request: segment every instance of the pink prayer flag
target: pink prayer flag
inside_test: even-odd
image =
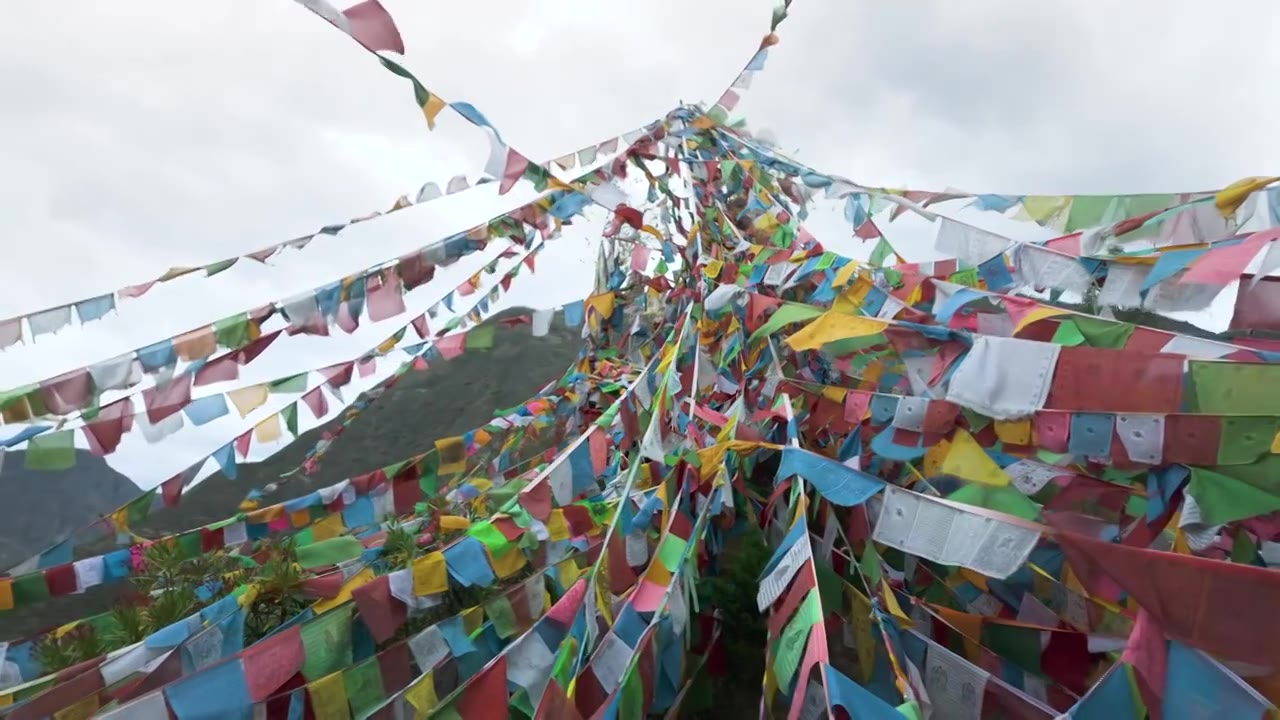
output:
[[[354,332],[359,326],[359,317],[358,313],[353,316],[351,306],[347,301],[343,301],[340,305],[337,314],[336,323],[340,329],[349,334]]]
[[[569,589],[546,613],[546,617],[567,629],[572,626],[577,612],[582,606],[586,593],[586,579],[579,579]]]
[[[454,359],[463,353],[465,345],[465,333],[458,333],[443,337],[436,341],[435,346],[444,359]]]
[[[308,407],[312,414],[317,419],[321,419],[329,410],[326,396],[324,395],[322,387],[318,387],[305,394],[302,398],[304,404]]]
[[[123,435],[131,429],[133,417],[133,405],[131,397],[127,396],[102,408],[94,421],[86,424],[82,429],[91,451],[94,455],[102,457],[115,451]]]
[[[1201,284],[1221,287],[1239,279],[1249,264],[1267,244],[1280,238],[1280,226],[1254,233],[1236,245],[1214,248],[1195,260],[1178,281],[1182,284]]]
[[[1039,411],[1032,418],[1033,439],[1036,445],[1051,452],[1067,453],[1070,426],[1071,414],[1067,412]]]
[[[550,516],[552,507],[550,485],[544,480],[540,482],[531,483],[522,490],[519,495],[519,504],[534,517],[544,521]]]
[[[235,450],[238,456],[242,459],[246,458],[250,447],[253,431],[251,429],[235,439],[234,444]]]
[[[203,366],[196,372],[194,382],[195,386],[201,386],[234,380],[238,379],[239,366],[236,354],[229,354],[216,359]]]
[[[594,472],[598,475],[604,471],[608,464],[607,456],[608,450],[608,442],[603,433],[599,432],[592,432],[589,437],[589,448],[591,460]]]
[[[499,187],[499,195],[507,194],[521,177],[530,164],[528,159],[513,149],[508,148],[505,166]]]
[[[722,107],[727,111],[732,111],[737,105],[740,99],[737,93],[731,89],[727,89],[719,99],[716,104]]]
[[[394,317],[406,311],[399,277],[394,269],[389,269],[382,274],[380,280],[370,279],[367,286],[366,306],[369,318],[375,322]]]
[[[642,612],[655,612],[666,591],[665,587],[652,582],[646,579],[642,579],[637,589],[630,599],[635,610]]]
[[[14,318],[0,322],[0,349],[6,348],[19,342],[22,340],[22,329],[21,318]]]
[[[41,384],[41,395],[48,410],[55,415],[69,415],[89,405],[93,390],[90,374],[86,368],[81,368]]]
[[[855,390],[851,390],[846,393],[844,408],[844,418],[847,422],[855,424],[860,424],[867,414],[872,396],[869,392]]]
[[[644,272],[647,268],[651,254],[651,249],[643,245],[636,245],[633,249],[630,260],[630,269],[637,272]]]
[[[362,359],[357,362],[357,369],[359,377],[364,378],[371,376],[376,372],[376,358],[371,357]]]
[[[251,700],[258,702],[265,700],[288,682],[291,677],[301,670],[305,654],[299,627],[295,625],[252,645],[244,650],[242,657],[244,672]]]
[[[427,319],[426,315],[424,314],[413,320],[411,324],[420,339],[427,339],[429,330],[428,331]]]
[[[143,396],[149,422],[154,425],[177,413],[191,401],[191,391],[193,376],[188,374],[183,374],[174,378],[168,385],[161,388],[149,388],[143,392]]]
[[[347,362],[325,368],[319,371],[328,386],[335,389],[340,388],[350,383],[351,381],[355,363],[351,362]]]
[[[1068,254],[1077,257],[1081,256],[1081,244],[1082,232],[1078,232],[1049,240],[1044,243],[1044,247],[1060,253]]]
[[[150,290],[155,283],[154,281],[130,286],[117,291],[120,298],[138,298]]]
[[[404,56],[405,49],[401,36],[391,16],[377,0],[366,0],[342,12],[348,21],[351,37],[371,52],[390,51]]]
[[[798,720],[804,705],[805,695],[812,671],[815,666],[819,666],[818,681],[822,686],[826,702],[826,707],[830,707],[830,700],[826,685],[826,676],[820,665],[829,663],[829,658],[825,628],[821,621],[814,624],[811,629],[808,637],[806,650],[801,662],[796,688],[788,713],[787,720]]]
[[[1164,697],[1167,662],[1167,641],[1157,622],[1145,609],[1140,609],[1138,615],[1122,654],[1121,661],[1132,665],[1142,681],[1146,683],[1154,697]]]

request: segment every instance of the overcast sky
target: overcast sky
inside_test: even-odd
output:
[[[0,184],[0,318],[75,300],[153,278],[170,266],[206,263],[294,237],[387,206],[431,180],[443,185],[457,173],[476,179],[489,151],[483,134],[447,111],[429,134],[406,82],[385,71],[351,40],[290,0],[220,0],[216,2],[46,0],[12,5],[0,30]],[[1208,189],[1280,168],[1280,97],[1271,91],[1280,63],[1280,5],[1264,0],[1116,4],[1105,0],[876,2],[857,0],[795,0],[778,45],[737,110],[756,128],[767,127],[798,159],[867,184],[1010,193],[1109,193]],[[592,0],[474,0],[453,3],[383,0],[404,36],[407,66],[444,99],[469,101],[486,114],[510,144],[537,161],[551,158],[643,125],[681,101],[714,100],[752,54],[767,24],[773,0],[659,0],[645,3]],[[240,310],[311,288],[465,228],[533,197],[527,187],[497,199],[489,186],[349,230],[262,266],[241,265],[213,279],[182,279],[122,305],[119,316],[0,354],[0,386],[12,387],[158,340]],[[545,307],[579,298],[590,288],[591,239],[584,231],[548,248],[535,277],[512,289],[510,302]],[[350,358],[370,346],[369,337],[288,340],[254,380]],[[851,247],[836,207],[816,216],[813,232],[828,246]],[[893,234],[909,261],[931,257],[929,231],[910,229]],[[138,457],[169,453],[148,486],[190,460],[192,451],[141,445]],[[419,311],[485,261],[475,258],[416,301]]]

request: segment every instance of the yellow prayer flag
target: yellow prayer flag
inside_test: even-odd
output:
[[[1011,333],[1012,336],[1016,336],[1024,329],[1035,322],[1045,319],[1069,314],[1068,312],[1054,308],[1041,306],[1033,309],[1018,320]]]
[[[415,596],[423,596],[437,594],[445,592],[449,589],[445,559],[442,553],[437,551],[415,559],[412,566],[413,588]]]
[[[1029,417],[1023,419],[1007,421],[998,420],[994,422],[994,430],[999,440],[1005,443],[1015,445],[1029,445],[1031,441],[1031,422]]]
[[[723,261],[716,259],[707,263],[702,267],[701,271],[704,277],[711,280],[716,280],[719,276],[723,267]]]
[[[852,260],[838,270],[832,281],[832,288],[843,288],[851,282],[861,264]]]
[[[463,611],[462,616],[464,630],[469,634],[473,633],[481,627],[485,621],[485,614],[482,606],[474,606]]]
[[[312,537],[315,542],[331,539],[342,535],[345,528],[342,518],[341,513],[333,513],[319,520],[312,525]]]
[[[881,586],[882,596],[885,602],[885,605],[891,615],[903,622],[908,626],[913,625],[910,617],[904,612],[886,580],[881,579]]]
[[[439,455],[438,473],[442,475],[456,474],[466,470],[466,449],[461,436],[435,440],[435,446]]]
[[[943,439],[929,448],[926,452],[923,459],[923,472],[926,477],[934,476],[942,473],[942,464],[950,450],[951,443],[947,440]]]
[[[1249,177],[1234,182],[1221,190],[1214,196],[1214,205],[1224,218],[1232,218],[1237,210],[1248,198],[1253,193],[1280,179],[1280,177]]]
[[[820,316],[786,339],[788,346],[797,351],[818,349],[828,343],[853,338],[873,336],[882,332],[889,325],[883,321],[830,311]]]
[[[517,546],[513,544],[500,553],[496,553],[486,548],[493,571],[500,579],[504,579],[520,571],[527,563],[527,558],[522,550]]]
[[[282,434],[279,414],[272,414],[255,425],[253,431],[255,440],[260,443],[271,443],[277,441]]]
[[[316,720],[350,720],[350,714],[342,670],[323,677],[307,685],[307,688]]]
[[[1073,203],[1073,196],[1040,196],[1032,195],[1023,197],[1021,211],[1018,215],[1028,217],[1041,226],[1057,226],[1058,221],[1065,221],[1067,211]]]
[[[7,578],[0,579],[0,610],[10,610],[14,608],[14,600],[12,588],[12,580]]]
[[[551,541],[557,541],[569,539],[571,537],[569,528],[562,509],[558,508],[552,510],[545,524]]]
[[[240,414],[243,419],[251,412],[262,405],[267,401],[269,392],[267,385],[260,384],[226,392],[227,396]]]
[[[753,227],[763,232],[772,233],[780,227],[780,224],[772,213],[764,212],[753,222]]]
[[[644,576],[646,580],[655,584],[661,587],[665,587],[669,585],[672,578],[671,572],[666,569],[662,562],[655,560],[651,562]],[[661,548],[661,540],[657,546]]]
[[[594,309],[600,318],[608,318],[613,315],[615,304],[615,293],[611,292],[607,292],[589,296],[584,303],[585,309],[590,310]]]
[[[452,515],[444,515],[439,518],[440,529],[448,531],[460,531],[468,529],[471,525],[471,521],[464,517]]]
[[[986,453],[973,437],[965,429],[957,428],[952,437],[950,450],[942,461],[940,469],[942,473],[956,476],[972,482],[993,486],[1004,486],[1010,483],[1009,477]]]
[[[435,120],[438,115],[446,106],[445,100],[433,94],[429,94],[427,99],[422,108],[429,130],[435,129]]]
[[[425,720],[438,703],[438,699],[434,687],[434,679],[432,670],[428,672],[413,682],[404,692],[405,698],[415,710],[414,720]]]
[[[1280,432],[1278,432],[1274,437],[1270,446],[1270,453],[1275,454],[1280,454]]]

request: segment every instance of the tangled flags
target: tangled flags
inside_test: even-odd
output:
[[[475,233],[200,334],[130,355],[110,386],[134,388],[133,366],[188,379],[188,385],[147,390],[146,410],[196,408],[189,391],[205,365],[173,367],[224,350],[241,365],[267,317],[280,311],[290,331],[325,336],[330,322],[400,315],[403,290],[430,282],[434,265],[499,236],[527,251],[481,300],[505,289],[564,220],[594,202],[607,208],[594,293],[562,311],[585,340],[580,359],[533,397],[458,437],[425,440],[421,452],[290,500],[268,502],[277,485],[252,492],[236,516],[164,538],[136,538],[128,525],[177,501],[193,469],[106,518],[117,544],[99,556],[64,542],[0,579],[0,609],[11,610],[137,577],[157,544],[186,559],[217,552],[258,568],[275,538],[292,535],[306,608],[255,635],[245,625],[270,589],[255,581],[211,585],[197,613],[69,667],[50,667],[37,648],[60,638],[119,634],[118,617],[99,615],[5,645],[0,711],[12,718],[596,718],[676,717],[705,710],[707,681],[751,701],[750,715],[783,718],[1113,718],[1270,717],[1280,699],[1280,630],[1266,620],[1280,598],[1280,367],[1276,347],[1262,340],[1173,333],[1159,316],[1204,307],[1228,285],[1238,285],[1237,316],[1280,324],[1264,297],[1280,230],[1248,224],[1275,215],[1275,178],[1249,178],[1216,192],[1169,195],[1048,197],[872,188],[795,163],[726,122],[751,74],[761,69],[789,7],[784,3],[745,71],[713,108],[679,107],[628,148],[587,193],[562,188]],[[397,348],[405,329],[415,328],[407,369],[492,343],[479,305],[430,334],[427,314],[355,362],[319,374],[332,392],[364,361]],[[94,408],[105,369],[7,393],[1,404],[34,420]],[[391,19],[375,1],[340,10],[304,2],[373,53],[403,50]],[[874,242],[869,263],[830,252],[803,224],[812,205],[840,201],[853,236]],[[893,220],[908,212],[935,224],[942,261],[908,263],[891,244]],[[1062,231],[1044,243],[1018,242],[946,214],[959,205]],[[728,600],[706,590],[743,559],[742,544],[766,545],[755,583]],[[757,632],[762,677],[734,677],[725,638]],[[358,398],[333,432],[307,454],[308,471],[393,380]],[[63,447],[66,437],[45,427],[11,436],[39,458]],[[1100,309],[1144,309],[1149,326],[1091,314],[1057,301],[1089,296]],[[277,388],[270,385],[227,393],[243,416]],[[648,182],[648,203],[622,198],[611,177]],[[536,166],[497,152],[504,186]],[[726,624],[728,605],[741,599],[759,619]],[[324,392],[288,384],[319,418]],[[429,122],[447,105],[423,88],[418,96]],[[463,117],[499,137],[474,107],[452,103]],[[54,321],[31,316],[16,325],[38,335]],[[533,334],[546,334],[550,308],[528,318]],[[479,273],[446,297],[477,295]],[[100,412],[96,428],[128,415]]]

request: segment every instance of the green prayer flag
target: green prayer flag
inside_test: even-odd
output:
[[[1041,670],[1040,660],[1042,651],[1041,642],[1041,630],[989,622],[983,624],[981,642],[995,653],[1011,661],[1022,671],[1039,674]]]
[[[875,587],[879,585],[881,578],[881,565],[879,556],[873,543],[867,540],[864,551],[859,564],[860,571],[867,585],[874,591]]]
[[[773,662],[774,673],[780,686],[787,687],[797,671],[809,633],[814,624],[821,620],[821,604],[816,587],[808,593],[800,606],[784,628],[778,640],[774,645],[775,651]]]
[[[65,470],[74,467],[76,458],[74,443],[75,430],[57,430],[34,436],[28,442],[25,454],[25,467],[30,470],[49,471]]]
[[[490,349],[494,346],[494,342],[496,326],[491,324],[478,326],[467,333],[464,346],[466,350],[486,350]]]
[[[754,331],[748,340],[748,343],[753,343],[761,337],[774,334],[787,325],[815,318],[823,314],[825,310],[801,303],[784,302],[778,306],[767,321]]]
[[[880,236],[870,255],[869,262],[873,267],[883,267],[888,258],[894,254],[893,248],[883,236]]]
[[[284,422],[286,428],[290,434],[296,437],[298,434],[298,407],[296,402],[285,407],[280,414]]]
[[[1040,507],[1012,485],[992,486],[975,483],[968,483],[946,498],[964,504],[996,511],[1033,521],[1040,516]]]
[[[1229,363],[1214,361],[1190,360],[1188,364],[1191,378],[1191,392],[1187,402],[1189,406],[1187,412],[1228,415],[1270,415],[1275,413],[1280,406],[1280,364]]]
[[[1085,336],[1081,332],[1079,326],[1072,320],[1068,319],[1060,322],[1051,342],[1060,346],[1071,347],[1082,345],[1086,342]]]
[[[377,707],[386,697],[379,665],[376,656],[345,670],[343,674],[343,680],[348,701],[356,717],[361,717],[368,711]]]
[[[1117,349],[1123,348],[1137,326],[1122,322],[1114,322],[1086,316],[1078,316],[1073,319],[1080,333],[1089,346],[1098,348]]]
[[[1218,465],[1245,465],[1257,462],[1260,458],[1270,455],[1270,446],[1276,434],[1277,418],[1262,416],[1240,416],[1236,417],[1223,417],[1222,422],[1217,460]]]
[[[501,532],[495,527],[491,521],[486,520],[472,524],[465,533],[478,540],[492,552],[499,555],[511,544]]]
[[[1191,478],[1188,491],[1200,508],[1202,522],[1206,525],[1218,525],[1267,514],[1280,509],[1280,496],[1231,476],[1200,467],[1191,467]]]
[[[43,603],[50,597],[43,573],[38,572],[19,576],[12,581],[11,589],[16,609]]]
[[[305,679],[310,682],[345,668],[353,663],[352,632],[352,604],[337,607],[314,618],[300,627],[301,638],[304,650],[304,659],[302,673]]]
[[[139,523],[149,516],[158,488],[154,488],[139,497],[129,502],[126,508],[126,516],[129,523]]]
[[[667,570],[673,573],[677,571],[683,559],[684,552],[687,544],[685,541],[673,535],[668,534],[664,539],[657,552],[657,556]]]
[[[484,608],[486,617],[493,623],[494,630],[500,638],[506,639],[515,635],[520,631],[513,607],[505,595],[498,595],[485,603]]]
[[[301,393],[307,391],[307,373],[301,373],[290,377],[271,382],[268,386],[270,393]]]
[[[220,347],[231,349],[239,349],[250,342],[250,321],[247,313],[217,320],[213,325],[216,341]]]
[[[967,268],[956,272],[950,275],[949,281],[956,284],[972,288],[977,288],[979,278],[976,268]]]
[[[360,557],[364,549],[359,539],[345,535],[320,541],[303,547],[299,547],[297,551],[299,565],[307,569],[329,565],[334,565]]]

